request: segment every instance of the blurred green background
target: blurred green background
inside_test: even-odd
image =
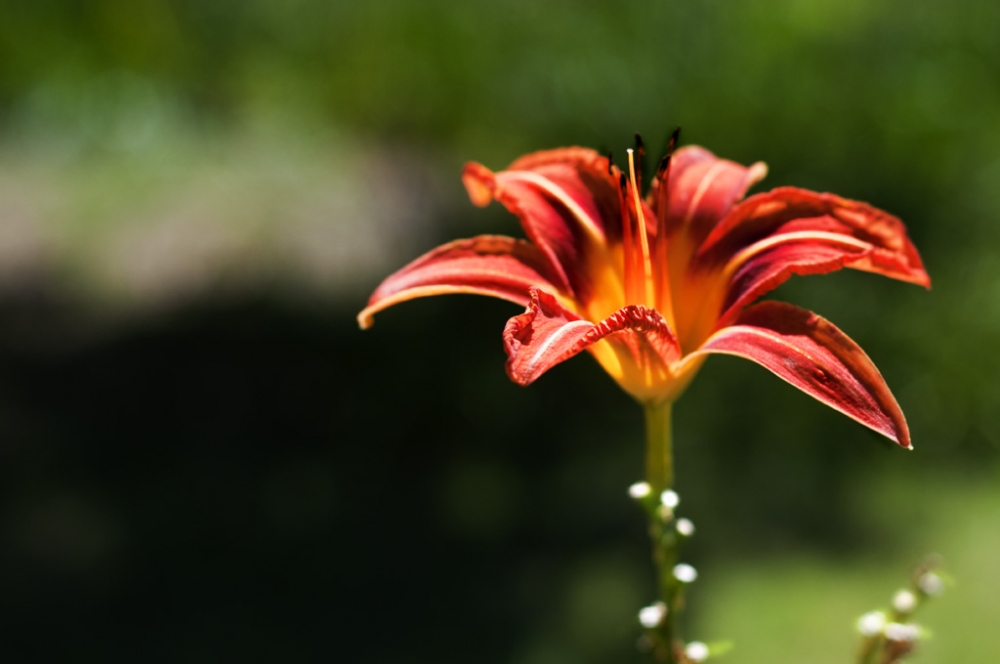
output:
[[[904,218],[935,282],[931,292],[857,272],[790,281],[774,295],[830,317],[873,356],[908,415],[916,451],[907,454],[746,362],[715,357],[675,409],[681,511],[699,526],[686,558],[700,569],[684,627],[689,638],[735,643],[725,662],[852,662],[855,616],[885,604],[926,552],[940,552],[957,584],[920,617],[934,633],[919,661],[952,664],[1000,661],[1000,485],[1000,3],[978,0],[729,0],[606,2],[335,0],[17,0],[3,3],[0,30],[0,598],[5,654],[10,661],[309,661],[552,664],[638,662],[636,610],[652,598],[643,520],[624,492],[642,473],[642,412],[587,357],[562,365],[526,391],[506,380],[499,332],[516,307],[475,298],[439,298],[398,306],[362,335],[353,318],[383,275],[444,240],[486,232],[517,233],[516,221],[497,207],[473,209],[458,180],[466,159],[499,168],[526,151],[571,144],[621,151],[638,131],[655,147],[679,124],[685,140],[742,163],[769,162],[768,186],[793,184],[869,201]]]

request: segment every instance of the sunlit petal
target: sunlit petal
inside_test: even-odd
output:
[[[517,160],[506,170],[495,173],[481,165],[472,163],[467,165],[463,174],[463,180],[474,203],[484,205],[494,198],[519,217],[527,236],[551,261],[561,289],[571,293],[580,301],[587,301],[595,290],[588,268],[594,261],[594,253],[604,253],[610,236],[618,237],[620,216],[617,188],[617,177],[612,175],[608,159],[591,150],[580,148],[568,148],[536,153]]]
[[[552,295],[536,288],[532,290],[532,296],[526,312],[509,320],[504,331],[504,343],[508,355],[507,370],[512,380],[522,385],[530,384],[549,369],[610,336],[621,335],[621,342],[635,351],[636,355],[632,360],[637,363],[656,363],[650,369],[667,375],[670,367],[679,357],[680,351],[674,336],[660,314],[654,310],[638,305],[627,306],[599,323],[595,324],[581,318],[561,305]]]
[[[735,325],[721,329],[710,337],[699,350],[685,357],[684,362],[690,362],[707,353],[729,354],[752,360],[813,397],[905,447],[910,447],[910,436],[903,413],[875,365],[859,346],[831,323],[811,312],[784,303],[764,302],[744,310]]]
[[[699,243],[746,193],[749,188],[766,176],[767,168],[762,161],[746,167],[731,161],[719,158],[706,149],[694,145],[678,149],[673,155],[670,167],[668,186],[664,187],[663,183],[655,181],[651,198],[656,212],[669,236],[683,227],[695,241]]]
[[[783,235],[810,232],[844,235],[870,245],[870,251],[847,262],[850,267],[929,287],[930,281],[917,251],[907,235],[906,228],[898,218],[865,203],[845,199],[838,196],[790,187],[782,187],[749,198],[735,207],[712,232],[698,251],[699,260],[724,263],[754,243]]]
[[[418,258],[386,279],[372,295],[367,306],[357,317],[362,328],[370,327],[375,313],[395,304],[420,297],[450,293],[469,293],[493,296],[526,306],[529,300],[529,289],[537,285],[559,293],[559,289],[554,283],[551,270],[544,255],[534,246],[524,241],[501,236],[481,236],[473,238],[454,241],[437,248]]]

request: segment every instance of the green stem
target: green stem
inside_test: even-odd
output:
[[[671,419],[671,402],[659,404],[645,405],[647,446],[646,467],[646,480],[656,494],[673,487],[673,470],[672,440]]]
[[[682,608],[681,586],[672,573],[678,561],[678,540],[672,511],[663,512],[659,509],[653,509],[650,513],[650,536],[652,540],[652,557],[658,573],[658,589],[659,599],[667,608],[667,614],[663,622],[655,631],[654,655],[658,661],[667,664],[677,664],[677,614]],[[662,492],[674,486],[671,420],[671,402],[657,404],[649,404],[645,406],[647,443],[646,468],[646,482],[650,485],[654,496],[660,496]]]

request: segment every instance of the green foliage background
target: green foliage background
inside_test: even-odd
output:
[[[904,218],[935,282],[930,292],[855,272],[791,281],[774,294],[832,319],[873,356],[908,415],[917,451],[905,453],[746,363],[713,358],[676,408],[681,508],[699,527],[689,557],[700,569],[686,632],[694,639],[734,641],[729,662],[851,662],[853,618],[885,603],[925,552],[940,551],[957,583],[923,618],[934,633],[921,662],[1000,662],[997,463],[1000,422],[1000,4],[981,0],[722,0],[635,2],[213,0],[42,0],[4,4],[0,29],[0,584],[14,652],[111,661],[412,661],[547,664],[637,661],[635,610],[651,598],[643,528],[623,489],[641,474],[641,413],[589,360],[580,357],[523,391],[504,378],[499,336],[509,305],[459,298],[411,303],[385,314],[362,336],[352,318],[381,276],[443,240],[484,232],[518,232],[507,214],[469,206],[457,176],[466,159],[499,168],[524,152],[571,143],[621,151],[638,131],[656,147],[678,123],[685,139],[740,162],[768,161],[770,186],[793,184],[869,201]]]

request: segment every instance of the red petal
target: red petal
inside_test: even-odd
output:
[[[685,363],[706,353],[719,353],[739,356],[756,362],[806,393],[907,448],[911,447],[908,428],[902,412],[878,370],[861,348],[834,325],[813,313],[784,303],[764,302],[745,310],[734,326],[723,328],[711,336],[699,350],[685,358]]]
[[[652,198],[657,216],[665,226],[667,234],[671,234],[680,228],[685,227],[698,244],[746,193],[748,189],[766,175],[766,166],[761,162],[745,167],[734,162],[718,158],[709,151],[697,146],[687,146],[676,151],[671,160],[668,187],[664,188],[660,182],[654,182]]]
[[[729,277],[726,294],[718,326],[725,326],[739,315],[741,309],[786,281],[793,275],[823,274],[866,261],[874,249],[872,245],[847,235],[822,232],[802,232],[776,235],[754,244],[733,258],[725,268]]]
[[[527,306],[529,299],[529,289],[535,285],[558,291],[546,259],[538,249],[525,241],[506,237],[485,235],[469,239],[457,240],[441,246],[418,258],[386,279],[373,293],[366,308],[357,316],[361,328],[371,327],[374,314],[394,304],[419,297],[449,293],[470,293],[493,296]]]
[[[527,312],[509,319],[503,334],[505,347],[508,355],[507,371],[512,380],[521,385],[528,385],[552,367],[576,355],[596,342],[613,335],[643,354],[643,360],[650,356],[666,368],[679,358],[680,349],[675,337],[660,314],[654,310],[638,305],[627,306],[596,325],[583,319],[561,306],[553,296],[533,287]]]
[[[516,161],[506,170],[495,174],[479,164],[468,163],[462,176],[473,203],[485,206],[493,197],[519,217],[527,235],[549,259],[558,278],[556,282],[562,289],[583,300],[588,299],[591,289],[586,269],[587,253],[605,244],[609,236],[616,237],[620,223],[617,177],[610,173],[608,159],[591,150],[580,148],[569,148],[531,154]]]
[[[908,237],[903,223],[897,218],[868,204],[792,187],[784,187],[751,197],[736,207],[713,231],[698,251],[699,261],[714,263],[728,262],[734,254],[756,242],[791,233],[817,232],[843,235],[870,245],[871,250],[862,256],[856,255],[844,265],[857,269],[874,272],[897,279],[929,287],[930,281],[916,249]]]

